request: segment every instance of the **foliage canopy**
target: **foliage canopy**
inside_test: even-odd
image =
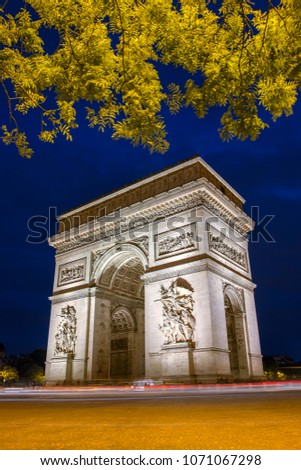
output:
[[[17,379],[18,381],[19,376],[18,372],[16,368],[11,366],[12,365],[5,365],[0,372],[0,378],[2,378],[3,382],[7,382],[7,383],[16,381]]]
[[[22,156],[29,157],[33,154],[25,135],[18,123],[18,113],[27,114],[34,108],[39,110],[41,117],[41,128],[36,131],[42,141],[51,142],[61,133],[68,140],[72,140],[72,130],[78,126],[77,117],[78,104],[85,107],[89,126],[104,130],[111,127],[113,139],[126,138],[136,145],[141,144],[151,151],[165,152],[168,146],[162,108],[166,104],[172,114],[184,107],[192,107],[198,117],[203,118],[211,107],[219,106],[223,108],[220,133],[222,138],[256,139],[267,124],[262,118],[261,107],[274,118],[292,113],[301,79],[301,0],[280,0],[274,5],[271,0],[252,3],[248,0],[110,0],[26,0],[16,15],[9,14],[11,1],[7,0],[0,10],[0,74],[2,89],[7,101],[9,118],[7,123],[2,123],[2,139],[6,144],[14,143]],[[165,66],[184,68],[188,77],[185,83],[170,83],[166,88],[162,83],[162,71]]]

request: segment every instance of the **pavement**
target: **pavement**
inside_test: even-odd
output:
[[[264,384],[249,384],[192,386],[162,386],[138,388],[122,387],[72,387],[21,389],[14,388],[1,390],[0,397],[0,417],[1,449],[20,450],[26,449],[75,450],[80,449],[87,450],[100,449],[139,450],[192,449],[196,450],[243,449],[286,449],[301,450],[301,382],[270,383]]]

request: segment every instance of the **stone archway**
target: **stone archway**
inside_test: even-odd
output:
[[[251,220],[243,211],[243,198],[200,157],[195,157],[62,214],[59,218],[59,231],[49,242],[56,250],[56,264],[48,342],[46,379],[48,384],[108,382],[113,379],[128,382],[141,378],[171,382],[213,382],[224,376],[236,378],[259,377],[263,375],[253,284],[249,265],[247,233],[254,227]]]
[[[245,378],[249,376],[248,365],[247,352],[246,335],[244,321],[244,308],[243,299],[240,292],[232,286],[227,285],[224,290],[224,299],[226,322],[226,327],[228,344],[231,375],[234,378]]]
[[[95,358],[94,379],[100,379],[117,381],[132,380],[144,376],[145,367],[144,312],[144,284],[140,277],[144,274],[143,257],[137,252],[136,247],[132,250],[128,247],[124,247],[106,254],[99,266],[97,282],[99,300],[96,309],[95,315],[99,320],[101,327],[95,337],[94,354]]]

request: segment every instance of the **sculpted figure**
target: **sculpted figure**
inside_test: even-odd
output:
[[[192,296],[193,288],[183,279],[177,279],[167,288],[161,286],[160,292],[161,296],[161,300],[163,307],[163,323],[159,327],[165,337],[164,344],[169,344],[185,342],[193,342],[194,337],[195,321],[193,313],[193,304],[194,302]]]
[[[60,316],[61,320],[57,328],[57,332],[55,336],[55,353],[56,355],[61,353],[66,354],[75,352],[76,334],[76,318],[75,314],[76,312],[74,307],[67,305],[68,307],[62,308]]]

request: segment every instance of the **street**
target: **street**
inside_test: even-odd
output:
[[[8,389],[0,393],[1,433],[1,449],[84,449],[121,449],[126,450],[137,449],[201,449],[205,450],[216,449],[301,449],[301,396],[300,383],[290,387],[283,384],[276,387],[222,387],[154,388],[150,387],[103,389],[105,388],[43,389],[36,390],[26,389]]]

